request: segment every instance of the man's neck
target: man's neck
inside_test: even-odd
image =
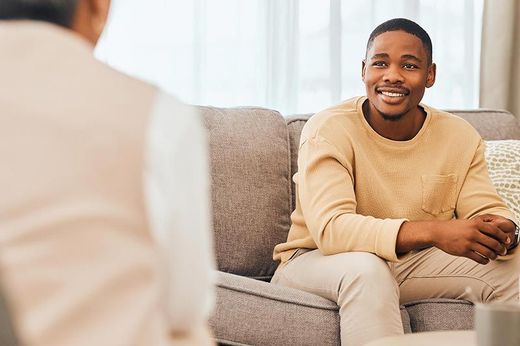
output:
[[[410,140],[415,137],[422,127],[426,118],[426,112],[419,106],[414,110],[402,115],[399,119],[389,120],[385,119],[376,109],[370,106],[369,100],[366,100],[362,108],[365,118],[371,127],[381,136],[391,140],[400,141]]]

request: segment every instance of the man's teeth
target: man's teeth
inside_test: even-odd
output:
[[[393,97],[401,97],[405,96],[405,94],[399,93],[389,92],[385,91],[381,91],[382,94],[386,96]]]

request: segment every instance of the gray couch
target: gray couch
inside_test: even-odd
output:
[[[338,307],[334,302],[299,290],[272,285],[269,281],[278,264],[272,260],[272,251],[275,244],[285,241],[290,224],[290,214],[294,208],[294,188],[291,177],[295,173],[298,143],[302,127],[311,115],[299,115],[285,118],[275,111],[258,108],[228,108],[200,107],[209,133],[212,177],[212,193],[215,248],[218,268],[217,277],[217,299],[215,311],[210,321],[215,337],[220,343],[234,345],[339,345],[339,322]],[[473,308],[470,302],[444,299],[419,301],[407,304],[401,308],[405,332],[459,329],[471,329],[473,324]],[[477,110],[473,111],[453,111],[474,125],[485,139],[520,139],[520,126],[515,117],[506,111]]]

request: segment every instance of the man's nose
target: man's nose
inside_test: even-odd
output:
[[[385,75],[384,76],[384,81],[391,84],[399,83],[403,83],[404,82],[404,78],[399,67],[394,65],[395,66],[390,66],[386,71]]]

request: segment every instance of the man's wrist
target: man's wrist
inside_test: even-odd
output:
[[[401,226],[396,239],[396,254],[401,255],[413,250],[419,250],[433,246],[435,237],[433,233],[434,226],[432,226],[432,221],[405,221]]]

